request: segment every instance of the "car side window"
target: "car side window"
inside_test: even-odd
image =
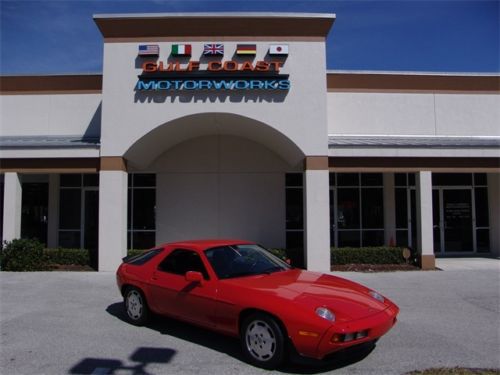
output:
[[[204,265],[199,255],[195,252],[190,250],[180,249],[174,249],[158,266],[158,270],[160,271],[184,276],[188,271],[194,271],[203,273],[204,278],[208,280],[208,274]]]

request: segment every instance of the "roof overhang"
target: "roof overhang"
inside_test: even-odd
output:
[[[154,13],[152,14],[98,14],[93,16],[94,20],[105,39],[124,38],[171,37],[304,37],[317,37],[326,38],[336,18],[335,14],[301,13]]]

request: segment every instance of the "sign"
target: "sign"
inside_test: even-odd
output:
[[[144,61],[142,65],[142,74],[138,75],[139,80],[134,88],[138,91],[207,90],[265,90],[269,91],[276,90],[289,90],[291,86],[289,75],[280,73],[284,60],[254,61],[248,60],[221,60],[209,56],[207,61],[203,63],[197,60],[183,61],[172,59],[165,61]],[[224,44],[205,44],[203,50],[203,56],[210,55],[224,55]],[[172,48],[172,56],[191,56],[191,45],[182,45],[174,44]],[[256,44],[237,44],[236,55],[254,55],[256,51]],[[288,45],[283,52],[288,53]],[[279,47],[272,45],[273,50]],[[205,69],[199,69],[203,65]]]

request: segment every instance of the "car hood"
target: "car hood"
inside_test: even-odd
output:
[[[246,289],[250,292],[277,297],[298,304],[309,307],[327,307],[336,314],[337,321],[352,320],[363,318],[377,313],[386,309],[389,305],[376,300],[369,294],[371,290],[359,284],[339,277],[296,269],[274,273],[267,275],[262,275],[229,279],[225,281]]]

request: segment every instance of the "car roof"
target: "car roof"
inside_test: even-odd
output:
[[[233,245],[250,244],[254,244],[256,243],[244,240],[230,239],[205,239],[201,240],[189,240],[170,243],[164,243],[158,247],[186,247],[195,249],[200,250],[204,250],[215,247]]]

